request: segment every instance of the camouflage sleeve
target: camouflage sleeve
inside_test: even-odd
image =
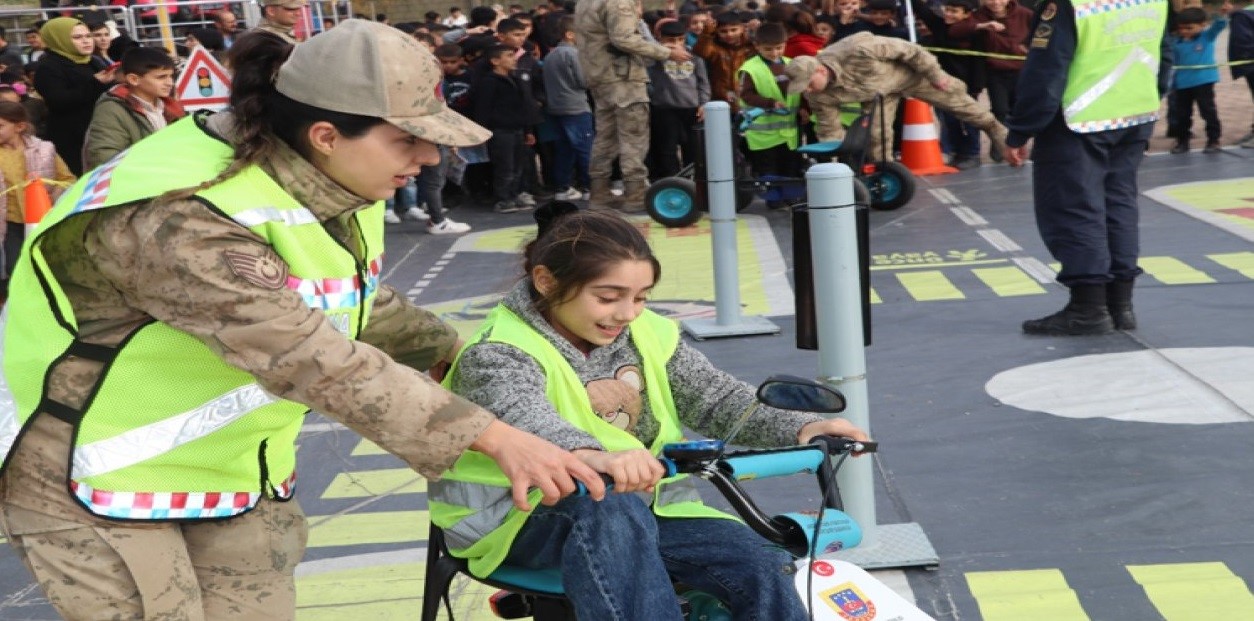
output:
[[[876,36],[871,47],[873,54],[881,60],[892,61],[904,65],[914,72],[926,78],[931,82],[936,82],[946,75],[935,56],[920,46],[905,40],[891,37],[880,37]]]
[[[840,119],[841,114],[840,103],[837,99],[824,93],[807,93],[806,98],[810,107],[811,113],[817,124],[816,133],[820,141],[842,140],[845,132]]]
[[[416,370],[399,364],[373,345],[343,337],[321,312],[307,307],[299,294],[285,287],[287,265],[259,237],[192,200],[109,210],[100,214],[83,241],[86,252],[130,306],[199,339],[231,365],[253,375],[261,386],[276,396],[302,403],[344,424],[394,454],[427,478],[438,478],[495,418],[488,412],[448,392]]]
[[[396,361],[420,371],[426,371],[447,356],[459,338],[456,330],[433,314],[413,304],[403,295],[387,285],[380,287],[371,312],[366,330],[359,336],[359,340],[380,349]]]
[[[650,59],[661,60],[669,57],[671,51],[662,45],[646,40],[639,30],[640,18],[635,0],[609,0],[606,4],[606,28],[610,44],[622,52]]]

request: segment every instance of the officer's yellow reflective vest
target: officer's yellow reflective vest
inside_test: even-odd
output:
[[[494,461],[479,452],[466,451],[440,481],[429,483],[428,502],[432,522],[442,529],[452,554],[468,559],[469,568],[477,576],[487,576],[500,565],[529,515],[513,507],[509,482]],[[562,418],[597,438],[608,452],[645,448],[639,439],[601,419],[595,413],[583,383],[555,347],[503,304],[494,308],[469,343],[488,342],[510,344],[534,358],[546,374],[546,395]],[[649,450],[659,456],[663,445],[683,440],[665,369],[679,342],[678,326],[672,321],[647,310],[630,325],[632,342],[641,356],[645,388],[651,411],[661,427]],[[688,475],[679,475],[656,485],[651,502],[655,514],[668,517],[707,517],[736,519],[722,512],[704,505]],[[534,489],[529,496],[530,505],[537,506],[542,494]],[[460,357],[450,369],[449,377],[455,375]]]
[[[25,243],[12,279],[3,333],[3,374],[0,378],[0,456],[8,457],[22,429],[41,411],[76,425],[69,485],[77,501],[94,514],[122,520],[185,520],[225,518],[250,510],[263,495],[286,500],[292,495],[295,476],[295,440],[308,407],[267,394],[250,375],[227,364],[200,340],[155,319],[114,349],[78,341],[78,320],[55,273],[50,270],[42,243],[44,235],[80,214],[150,201],[170,190],[195,186],[216,176],[232,162],[233,147],[206,132],[202,117],[184,119],[141,141],[84,177],[66,192]],[[319,309],[350,339],[364,328],[376,292],[383,246],[382,202],[355,214],[359,260],[328,234],[318,219],[256,165],[196,195],[198,200],[264,239],[289,267],[283,282],[281,265],[253,264],[280,285],[299,292],[310,307]],[[50,399],[45,380],[51,367],[69,355],[102,361],[105,367],[99,386],[80,412]]]
[[[1168,9],[1167,0],[1132,0],[1128,2],[1111,2],[1107,0],[1095,0],[1074,5],[1077,39],[1075,55],[1070,66],[1062,101],[1064,117],[1069,128],[1078,133],[1091,133],[1151,123],[1157,121],[1159,106],[1157,83],[1161,51],[1160,47]],[[1053,9],[1045,7],[1038,29],[1052,27],[1044,15]]]
[[[779,114],[769,111],[753,120],[745,131],[744,136],[750,150],[759,151],[783,144],[794,150],[799,146],[799,134],[796,116],[801,102],[800,94],[790,94],[785,97],[773,73],[761,56],[755,55],[741,66],[737,74],[746,74],[752,79],[756,91],[761,96],[786,103],[789,114]],[[739,104],[741,111],[754,107],[741,100]],[[791,60],[786,58],[782,60],[786,65]]]

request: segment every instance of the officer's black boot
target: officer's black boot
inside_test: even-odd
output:
[[[1107,308],[1113,322],[1114,328],[1118,330],[1134,330],[1137,326],[1132,306],[1132,293],[1134,281],[1113,281],[1106,284],[1106,300]]]
[[[1026,334],[1040,335],[1065,336],[1100,335],[1113,332],[1113,324],[1107,306],[1105,285],[1078,285],[1070,289],[1070,301],[1061,311],[1039,319],[1025,321],[1021,327]]]

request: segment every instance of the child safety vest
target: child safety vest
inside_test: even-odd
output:
[[[771,111],[755,118],[743,134],[750,150],[759,151],[786,143],[790,149],[797,150],[799,143],[799,133],[795,114],[799,109],[801,101],[801,94],[790,94],[785,97],[773,73],[761,56],[755,55],[741,66],[738,74],[747,74],[752,80],[758,94],[769,99],[786,103],[788,114],[778,114]],[[753,107],[741,100],[739,104],[741,111]],[[784,57],[783,62],[787,64],[792,61]]]
[[[1074,5],[1077,34],[1077,47],[1070,67],[1062,100],[1064,118],[1069,128],[1078,133],[1093,133],[1155,122],[1158,118],[1159,102],[1157,83],[1161,52],[1160,46],[1167,14],[1167,0],[1133,0],[1126,2],[1110,2],[1106,0],[1093,0]],[[1054,5],[1043,8],[1037,29],[1052,28]]]
[[[3,375],[0,379],[0,454],[7,461],[21,430],[41,411],[75,425],[69,486],[78,502],[95,515],[124,520],[190,520],[232,517],[253,508],[263,494],[280,500],[292,497],[295,475],[295,441],[308,407],[267,393],[252,376],[227,364],[201,341],[158,320],[145,325],[116,348],[79,341],[77,318],[55,273],[51,271],[41,243],[45,234],[77,215],[113,207],[142,204],[170,190],[195,186],[221,173],[233,160],[233,147],[205,131],[202,118],[186,118],[140,142],[81,179],[61,199],[25,243],[14,273],[3,327]],[[198,200],[264,239],[289,267],[284,286],[299,292],[309,306],[321,310],[347,338],[355,338],[365,327],[378,282],[383,245],[382,202],[355,214],[360,260],[328,234],[317,217],[255,165],[228,180],[197,193]],[[51,367],[69,355],[100,361],[105,365],[97,389],[80,411],[51,400],[44,381]],[[259,263],[253,268],[282,279],[282,266]]]
[[[429,483],[428,502],[432,522],[442,529],[452,554],[468,559],[469,569],[477,576],[487,576],[500,565],[529,515],[513,507],[510,482],[493,460],[476,451],[466,451],[440,481]],[[469,343],[485,342],[510,344],[534,358],[546,374],[546,396],[563,418],[597,438],[608,452],[645,448],[638,438],[597,417],[582,381],[567,361],[548,340],[502,304],[494,308]],[[632,342],[641,356],[645,387],[650,409],[661,426],[657,437],[648,449],[657,456],[665,444],[684,440],[666,374],[666,364],[678,346],[679,330],[674,322],[647,310],[630,325]],[[703,504],[691,479],[682,474],[659,482],[653,493],[652,508],[657,515],[668,517],[706,517],[736,519]],[[528,501],[535,507],[543,495],[539,490],[531,490]],[[456,372],[460,354],[449,371],[449,378]]]

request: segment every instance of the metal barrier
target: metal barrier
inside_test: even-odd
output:
[[[195,28],[213,28],[213,12],[229,8],[240,20],[239,34],[255,26],[263,19],[258,0],[183,0],[177,1],[149,0],[133,0],[132,6],[102,6],[38,8],[0,8],[0,26],[4,26],[10,46],[15,46],[24,56],[31,52],[22,35],[36,22],[62,16],[82,18],[95,13],[114,23],[118,31],[147,46],[160,46],[166,43],[161,31],[161,11],[165,11],[172,41],[179,44],[186,31]],[[304,12],[303,33],[315,34],[323,31],[323,20],[328,19],[337,24],[354,13],[351,0],[310,0],[308,10]]]

